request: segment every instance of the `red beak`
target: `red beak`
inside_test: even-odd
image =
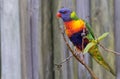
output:
[[[56,15],[58,19],[59,18],[61,17],[61,13],[57,13]]]

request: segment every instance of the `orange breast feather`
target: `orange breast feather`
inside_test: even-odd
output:
[[[85,22],[82,20],[71,20],[73,21],[65,22],[64,22],[66,34],[69,36],[67,37],[71,37],[73,34],[83,30],[85,27]]]

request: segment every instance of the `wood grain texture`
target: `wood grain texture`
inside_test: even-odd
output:
[[[23,74],[22,75],[22,79],[39,79],[39,78],[43,79],[42,61],[41,50],[41,41],[40,43],[41,37],[41,21],[40,17],[41,18],[39,13],[40,7],[39,0],[22,0],[24,1],[20,1],[20,12],[21,20],[20,18],[21,22],[21,41],[22,45],[21,43],[22,56],[21,54],[22,58],[22,70]]]
[[[29,20],[30,14],[30,10],[28,8],[28,1],[26,0],[21,0],[20,3],[20,23],[21,29],[20,27],[21,35],[21,60],[22,66],[21,64],[22,72],[22,79],[32,79],[33,75],[32,74],[32,66],[31,51],[31,39],[30,24]]]
[[[41,30],[42,39],[41,37],[42,43],[42,52],[41,52],[43,59],[43,69],[44,79],[53,79],[54,78],[53,65],[53,45],[52,30],[52,22],[51,13],[52,9],[51,11],[52,2],[49,0],[43,0],[45,1],[41,0],[41,14],[42,14],[41,18],[43,19],[41,21],[42,25],[41,23],[42,27],[41,25],[42,29],[41,28],[42,32]]]
[[[1,72],[2,72],[1,69],[2,70],[1,66],[2,68],[1,64],[2,66],[1,61],[1,31],[0,33],[0,79],[1,79],[1,75],[2,77]],[[2,7],[2,0],[0,0],[0,31],[1,29],[1,13],[2,9],[1,11]]]
[[[19,8],[18,4],[19,0],[2,0],[1,3],[2,1],[1,10],[1,19],[0,17],[1,21],[1,49],[2,65],[2,79],[21,79],[21,57],[19,56],[21,56],[20,52],[21,54],[20,47],[20,33],[19,18]]]
[[[43,67],[44,69],[43,60],[42,46],[42,36],[44,36],[40,33],[42,33],[42,10],[41,12],[42,6],[42,0],[39,0],[39,14],[38,18],[39,16],[38,23],[38,27],[39,25],[38,30],[39,30],[38,33],[39,38],[38,39],[39,48],[38,48],[40,52],[39,53],[39,62],[38,60],[39,66],[39,79],[44,79],[44,75],[43,71],[44,73],[43,69],[44,71]]]
[[[31,0],[31,3],[29,4],[31,13],[30,16],[30,20],[31,34],[31,44],[32,50],[31,48],[32,54],[31,52],[32,59],[32,63],[33,69],[32,67],[33,71],[32,69],[33,75],[33,79],[39,79],[39,67],[40,69],[39,63],[40,59],[39,61],[40,52],[39,48],[40,48],[39,40],[40,40],[39,34],[41,33],[38,31],[42,29],[38,29],[42,26],[39,25],[39,20],[40,22],[39,17],[40,19],[39,14],[39,0]]]

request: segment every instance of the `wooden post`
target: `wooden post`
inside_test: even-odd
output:
[[[21,79],[21,58],[20,43],[20,33],[19,18],[19,6],[18,4],[19,0],[2,0],[1,3],[1,48],[2,64],[2,79]]]

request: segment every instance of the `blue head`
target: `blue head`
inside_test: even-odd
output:
[[[62,18],[64,22],[70,21],[71,20],[70,16],[72,11],[68,8],[62,8],[58,11],[57,16],[58,17]]]

